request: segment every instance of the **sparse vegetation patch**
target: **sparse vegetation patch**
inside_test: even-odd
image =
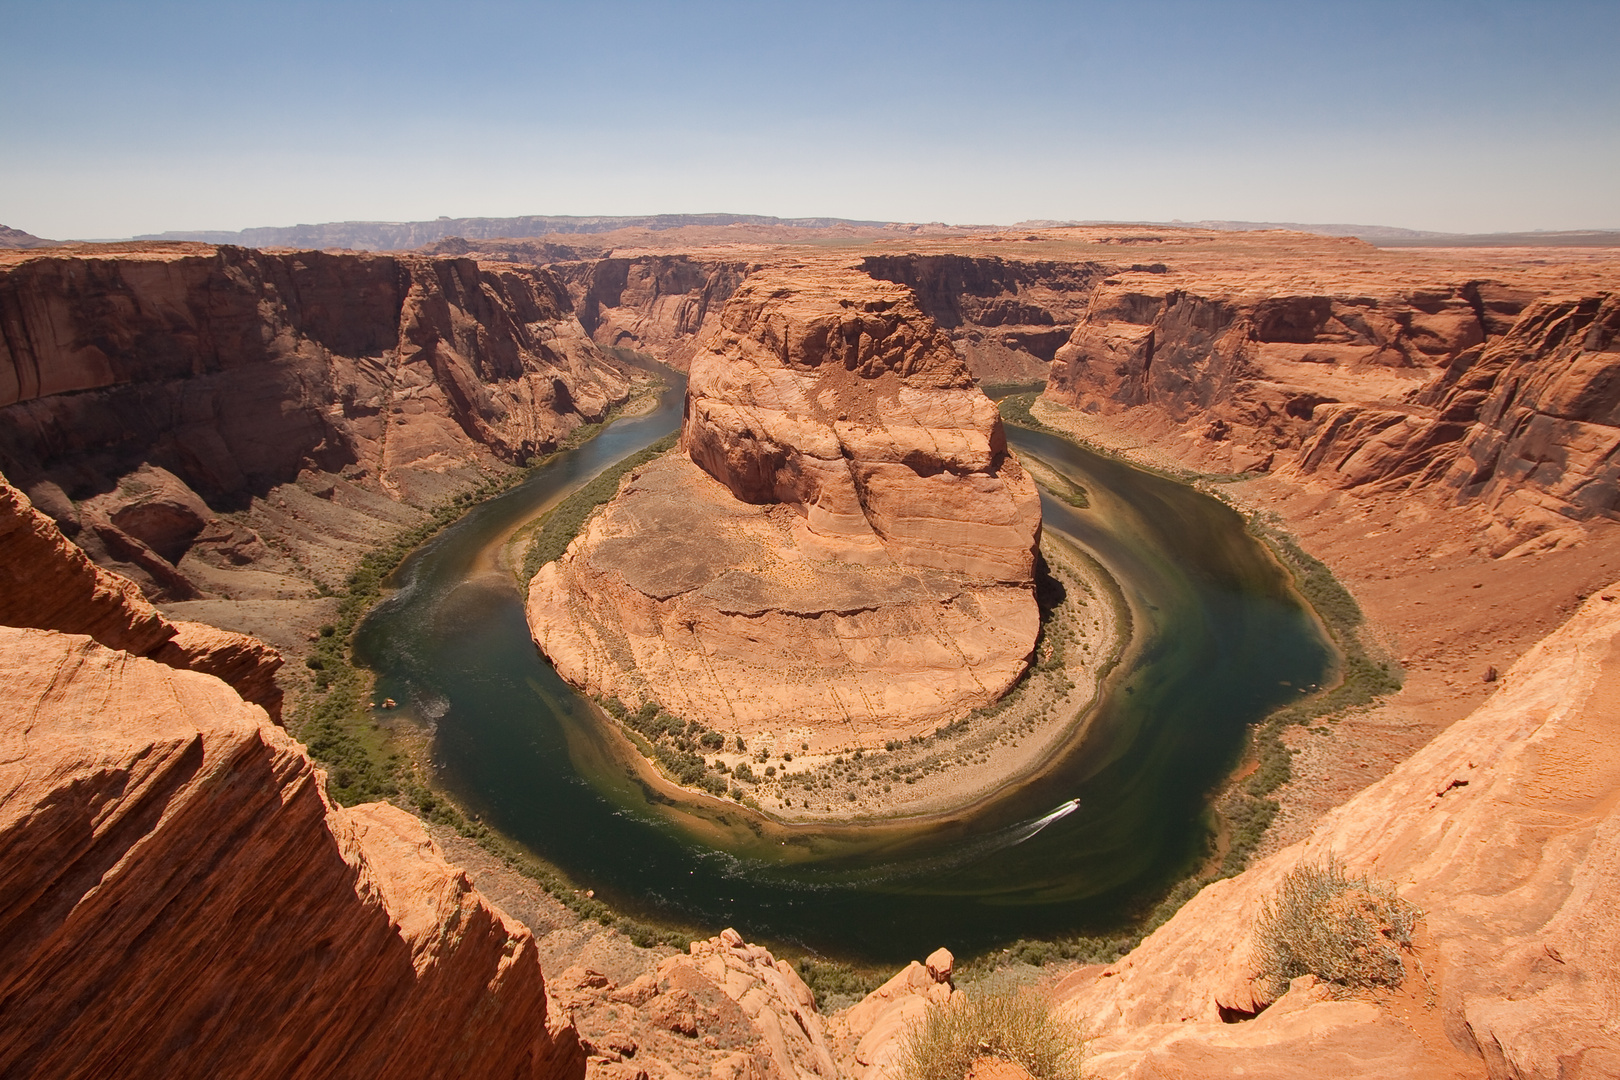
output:
[[[633,470],[646,464],[673,447],[678,436],[672,434],[609,468],[563,500],[542,518],[537,534],[525,553],[521,571],[520,586],[525,587],[542,566],[559,558],[577,535],[592,512],[614,496],[623,477]]]
[[[1364,876],[1350,877],[1333,856],[1322,864],[1302,864],[1287,874],[1277,895],[1264,903],[1252,933],[1257,973],[1271,994],[1281,996],[1294,978],[1309,974],[1344,991],[1399,986],[1405,971],[1401,953],[1411,949],[1413,931],[1422,913],[1395,893],[1393,886]]]
[[[1083,1039],[1080,1030],[1055,1018],[1047,1001],[1031,990],[1010,990],[961,999],[930,1007],[922,1022],[913,1026],[907,1036],[901,1061],[904,1080],[961,1080],[979,1058],[994,1057],[1018,1063],[1036,1080],[1079,1080]]]

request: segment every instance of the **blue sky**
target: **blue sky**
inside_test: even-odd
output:
[[[1431,2],[811,3],[213,2],[0,1],[0,222],[51,238],[114,237],[173,229],[224,229],[350,219],[395,220],[474,215],[726,212],[1008,224],[1022,219],[1233,219],[1371,223],[1459,231],[1620,226],[1620,2]]]

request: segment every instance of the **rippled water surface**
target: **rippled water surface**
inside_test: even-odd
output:
[[[1205,851],[1207,794],[1237,761],[1246,725],[1326,677],[1333,654],[1281,571],[1232,510],[1205,495],[1044,434],[1009,428],[1010,441],[1086,487],[1092,507],[1082,510],[1045,498],[1045,524],[1089,549],[1118,581],[1133,611],[1135,640],[1083,741],[1032,781],[968,815],[918,828],[835,834],[766,828],[741,809],[709,811],[702,841],[644,787],[630,781],[581,699],[556,676],[531,643],[513,580],[480,559],[490,544],[609,465],[677,428],[682,390],[677,387],[651,416],[623,420],[511,491],[473,510],[410,558],[396,577],[399,588],[360,627],[356,652],[379,676],[379,694],[396,698],[434,728],[433,755],[444,785],[468,808],[623,909],[714,930],[728,924],[755,938],[801,943],[827,953],[887,962],[919,956],[942,944],[966,954],[1017,938],[1106,929],[1189,867]]]

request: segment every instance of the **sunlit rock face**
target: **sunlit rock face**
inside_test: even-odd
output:
[[[561,560],[545,567],[531,584],[529,615],[536,640],[566,678],[587,690],[634,703],[650,699],[725,731],[768,731],[821,745],[872,744],[929,730],[1003,694],[1023,671],[1039,626],[1032,581],[1041,514],[1034,484],[1008,452],[995,406],[978,389],[945,335],[920,311],[910,290],[851,270],[763,270],[744,281],[693,358],[680,449],[631,475]]]

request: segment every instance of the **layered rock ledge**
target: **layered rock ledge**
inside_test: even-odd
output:
[[[0,1059],[0,1074],[63,1077],[159,1075],[186,1077],[363,1076],[557,1078],[584,1074],[574,1030],[549,1006],[533,935],[483,900],[464,874],[441,859],[419,821],[385,803],[342,809],[327,800],[322,776],[299,745],[218,679],[105,648],[86,636],[0,626],[0,831]]]
[[[1615,688],[1620,675],[1620,590],[1612,586],[1587,600],[1566,625],[1531,649],[1500,680],[1496,695],[1381,780],[1324,817],[1310,835],[1237,876],[1208,886],[1132,953],[1106,969],[1081,971],[1059,995],[1065,1015],[1084,1023],[1090,1043],[1087,1074],[1102,1077],[1225,1077],[1241,1066],[1258,1076],[1306,1075],[1331,1062],[1331,1075],[1349,1077],[1597,1078],[1620,1071],[1620,1038],[1614,1027],[1620,928],[1611,912],[1620,884],[1620,759]],[[1333,855],[1353,873],[1385,878],[1425,914],[1404,996],[1336,1001],[1301,979],[1275,1003],[1258,979],[1249,941],[1261,904],[1276,896],[1284,875],[1299,864],[1319,864]]]
[[[527,613],[537,643],[570,683],[632,705],[652,701],[725,732],[770,732],[818,748],[881,745],[889,739],[927,733],[1004,693],[1022,675],[1040,629],[1033,582],[1041,513],[1034,483],[1008,452],[996,407],[979,391],[945,335],[920,311],[910,290],[851,270],[805,272],[786,266],[759,272],[739,287],[693,360],[680,448],[626,478],[617,497],[590,521],[562,559],[543,568],[531,583]]]

